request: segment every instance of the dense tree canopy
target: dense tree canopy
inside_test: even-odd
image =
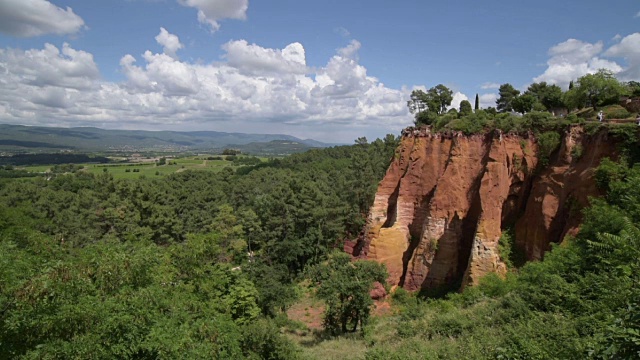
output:
[[[500,86],[499,91],[499,97],[496,101],[496,107],[499,112],[508,112],[513,110],[513,101],[520,95],[520,91],[516,89],[509,83],[505,83]]]
[[[552,111],[559,108],[563,107],[564,105],[562,98],[563,94],[562,89],[558,86],[554,84],[549,86],[546,82],[541,82],[539,83],[533,83],[530,85],[525,93],[534,96],[539,103],[543,105],[546,110]]]
[[[429,89],[426,93],[420,89],[412,91],[410,99],[407,104],[408,107],[411,113],[415,115],[415,124],[430,124],[440,115],[445,113],[447,108],[453,99],[453,92],[445,86],[440,84]]]
[[[285,359],[296,358],[296,347],[279,332],[273,320],[297,298],[293,283],[307,266],[322,262],[333,248],[341,248],[341,241],[361,231],[378,182],[382,178],[397,146],[397,139],[391,135],[370,143],[362,137],[357,145],[315,150],[234,171],[227,167],[218,173],[203,171],[186,171],[155,179],[117,180],[107,173],[96,176],[83,172],[52,177],[11,179],[0,184],[0,358],[83,358],[102,359],[125,358],[174,359],[209,358],[230,359],[253,358]],[[360,308],[359,321],[365,321],[368,310]]]
[[[459,111],[460,115],[463,116],[470,115],[473,111],[471,105],[471,103],[467,100],[463,100],[460,102]]]
[[[532,111],[537,100],[533,95],[525,93],[524,95],[518,96],[511,101],[511,105],[513,110],[520,113],[524,114]]]
[[[607,70],[602,69],[594,74],[588,74],[579,78],[575,86],[565,94],[565,103],[571,108],[579,108],[589,106],[596,110],[598,106],[602,106],[616,103],[625,90],[621,83],[614,77],[613,73]]]

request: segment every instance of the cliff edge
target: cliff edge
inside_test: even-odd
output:
[[[580,209],[588,204],[588,197],[599,195],[593,173],[603,157],[617,157],[616,148],[605,131],[587,136],[582,126],[571,126],[562,135],[559,147],[542,163],[538,141],[532,133],[522,135],[504,134],[498,131],[467,136],[460,133],[432,133],[429,128],[405,129],[394,159],[378,188],[363,239],[355,248],[354,255],[380,261],[386,265],[390,275],[389,282],[409,290],[452,289],[474,284],[487,273],[506,273],[506,267],[498,248],[499,239],[506,228],[515,228],[515,245],[528,260],[540,259],[552,242],[560,243],[566,235],[575,233],[580,223]]]

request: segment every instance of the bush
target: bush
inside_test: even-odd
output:
[[[558,132],[553,131],[549,131],[541,134],[538,138],[539,152],[540,162],[545,168],[549,163],[550,157],[553,152],[559,147],[561,138]]]
[[[297,349],[295,344],[281,334],[274,321],[264,318],[248,323],[243,329],[243,342],[242,347],[248,359],[295,359],[299,358]]]
[[[566,119],[569,123],[576,124],[582,124],[584,123],[584,119],[582,118],[580,118],[574,113],[567,115]]]
[[[484,130],[485,120],[477,116],[473,115],[470,115],[465,117],[451,121],[448,126],[451,130],[463,132],[465,135],[469,135],[479,133]]]
[[[548,112],[533,111],[523,116],[523,123],[529,128],[553,128],[558,123],[558,119],[555,118],[552,114]]]

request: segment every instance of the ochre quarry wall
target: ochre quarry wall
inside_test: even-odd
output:
[[[353,249],[355,255],[379,261],[386,265],[390,275],[389,282],[409,290],[452,288],[474,284],[487,273],[506,273],[506,268],[499,255],[498,243],[503,230],[509,226],[515,226],[516,246],[531,260],[541,258],[552,242],[560,242],[568,234],[575,233],[580,222],[580,209],[588,204],[588,197],[598,195],[594,179],[594,171],[603,157],[616,157],[615,145],[610,142],[605,132],[588,137],[580,126],[572,126],[565,132],[559,148],[551,157],[547,166],[539,166],[538,144],[533,134],[523,135],[503,134],[497,131],[486,134],[466,136],[460,133],[436,134],[427,129],[405,129],[393,161],[378,188],[363,238]]]

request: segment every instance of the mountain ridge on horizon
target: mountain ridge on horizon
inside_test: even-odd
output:
[[[290,142],[298,144],[295,148],[297,152],[311,148],[336,146],[342,144],[326,143],[309,138],[303,139],[288,134],[259,134],[205,130],[193,131],[104,129],[96,127],[56,127],[0,124],[0,150],[28,151],[59,150],[65,149],[79,151],[155,150],[178,151],[211,150],[229,147],[236,147],[241,148],[246,145],[253,144],[252,149],[256,148],[255,144],[264,143],[266,147],[271,142]]]

